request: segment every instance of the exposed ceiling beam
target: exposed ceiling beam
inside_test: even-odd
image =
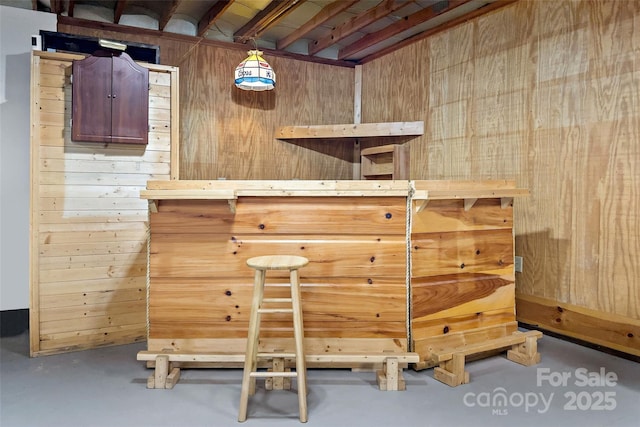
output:
[[[74,16],[74,12],[75,0],[69,0],[67,13],[69,17],[73,17]]]
[[[196,36],[203,37],[207,31],[211,28],[217,19],[230,7],[234,0],[218,0],[204,15],[198,22],[198,32]]]
[[[382,49],[358,61],[359,64],[367,63],[393,52],[399,49],[425,39],[435,34],[445,31],[470,20],[508,5],[515,3],[520,0],[497,0],[484,6],[469,13],[449,21],[403,40],[400,42]]]
[[[51,0],[50,3],[51,12],[57,15],[59,15],[63,12],[64,8],[64,1],[62,0]]]
[[[172,0],[169,2],[165,2],[166,5],[159,18],[158,23],[158,30],[163,31],[169,21],[175,13],[178,7],[183,0]]]
[[[92,31],[105,32],[112,32],[121,34],[121,40],[131,40],[130,36],[140,36],[149,37],[159,42],[165,40],[177,41],[189,44],[197,44],[210,46],[232,50],[246,52],[246,46],[236,43],[213,40],[186,35],[118,24],[68,17],[60,14],[57,20],[59,28],[63,31],[69,27],[77,27],[86,28]],[[266,55],[292,59],[296,60],[329,65],[351,68],[355,67],[355,63],[348,61],[340,61],[319,57],[313,57],[306,55],[283,51],[267,49],[262,49]],[[165,60],[161,60],[162,65],[171,65],[176,66],[179,64]]]
[[[310,20],[301,26],[295,31],[289,35],[277,41],[277,49],[284,49],[297,40],[304,37],[307,34],[350,7],[360,0],[338,0],[326,6]]]
[[[262,33],[270,27],[274,25],[288,14],[303,3],[306,0],[272,0],[265,9],[261,11],[252,19],[240,29],[234,33],[234,39],[239,39],[243,42],[245,42],[252,38],[256,38]]]
[[[406,17],[403,19],[376,32],[367,35],[358,40],[354,43],[339,50],[338,55],[338,59],[343,59],[351,56],[369,47],[388,39],[393,36],[425,22],[437,16],[454,9],[472,0],[443,0]]]
[[[328,35],[320,39],[309,44],[309,55],[314,55],[364,27],[378,20],[383,18],[394,11],[410,3],[406,0],[385,0],[377,6],[370,9],[333,29]]]
[[[114,16],[114,24],[118,24],[126,6],[128,0],[117,0],[115,7]]]

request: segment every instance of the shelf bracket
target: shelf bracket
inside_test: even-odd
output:
[[[152,200],[148,200],[149,211],[152,213],[157,213],[158,211],[158,206],[159,202],[160,201],[151,199]]]
[[[476,198],[465,198],[464,201],[464,209],[465,211],[469,211],[471,209],[478,199]]]
[[[425,199],[423,200],[417,201],[416,206],[416,213],[420,213],[421,212],[425,209],[429,201],[429,199]]]
[[[502,197],[501,200],[501,208],[504,209],[509,208],[507,207],[512,206],[513,200],[515,198],[511,197]]]
[[[231,213],[234,214],[236,213],[236,205],[237,199],[229,199],[228,202]]]
[[[357,138],[353,144],[353,180],[361,180],[361,149],[360,142]]]

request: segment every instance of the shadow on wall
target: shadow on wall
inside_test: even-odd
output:
[[[360,163],[360,158],[356,158],[356,151],[353,145],[359,138],[346,138],[340,138],[340,142],[329,142],[325,139],[293,139],[287,140],[287,144],[292,144],[329,156],[352,163]],[[360,150],[372,147],[393,144],[403,144],[415,138],[414,136],[388,136],[386,137],[374,137],[360,138]],[[351,141],[354,143],[346,143],[343,141]]]
[[[298,146],[308,150],[311,150],[321,154],[335,158],[352,163],[354,162],[354,150],[353,145],[341,143],[336,144],[329,143],[325,140],[319,139],[293,139],[285,141],[278,141],[285,144]],[[360,158],[355,161],[359,162]]]
[[[275,110],[276,104],[276,90],[262,91],[248,91],[236,88],[234,84],[231,90],[232,100],[234,103],[242,107],[268,111],[269,110]]]
[[[523,273],[516,273],[516,291],[521,294],[547,298],[563,302],[576,304],[575,300],[570,302],[570,290],[572,278],[572,270],[570,257],[571,243],[570,239],[558,239],[553,237],[552,230],[548,228],[541,232],[516,235],[515,240],[515,255],[523,257]]]

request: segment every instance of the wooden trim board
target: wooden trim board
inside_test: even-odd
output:
[[[516,294],[516,316],[518,321],[549,331],[638,356],[640,356],[640,320],[614,315],[548,299],[520,294]]]

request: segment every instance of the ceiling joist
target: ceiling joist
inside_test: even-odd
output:
[[[396,50],[436,34],[444,31],[475,18],[516,2],[520,0],[498,0],[460,16],[454,19],[445,22],[439,25],[405,39],[400,42],[377,51],[371,55],[367,55],[365,59],[358,62],[362,64],[366,63],[391,53]]]
[[[341,49],[338,54],[338,59],[342,59],[347,58],[357,53],[411,28],[428,21],[442,14],[452,10],[472,0],[443,0],[406,17],[394,24],[388,26],[376,32],[368,34],[354,43]]]
[[[234,0],[218,0],[205,14],[198,22],[198,30],[197,37],[203,37],[206,33],[214,24],[217,19],[230,7]]]
[[[127,0],[117,0],[115,7],[114,14],[114,24],[118,24],[121,18],[127,4]]]
[[[316,41],[311,42],[309,46],[309,54],[314,55],[359,30],[383,18],[396,10],[407,5],[407,0],[385,0],[377,6],[370,9],[333,29],[328,35]]]
[[[75,0],[69,0],[67,13],[69,17],[73,17],[74,16],[74,12]]]
[[[165,28],[169,21],[175,13],[178,7],[183,0],[173,0],[167,3],[166,8],[161,14],[158,21],[158,28],[161,32]]]
[[[303,37],[315,29],[358,2],[360,0],[338,0],[326,6],[311,19],[301,26],[295,31],[289,35],[277,41],[277,49],[284,49]]]
[[[57,14],[55,15],[60,15],[64,10],[64,1],[62,0],[51,0],[50,3],[51,12]]]
[[[246,42],[252,38],[256,38],[270,27],[274,25],[288,14],[304,3],[305,0],[273,0],[265,9],[261,11],[252,19],[240,29],[234,33],[234,39],[239,39],[239,41]]]

